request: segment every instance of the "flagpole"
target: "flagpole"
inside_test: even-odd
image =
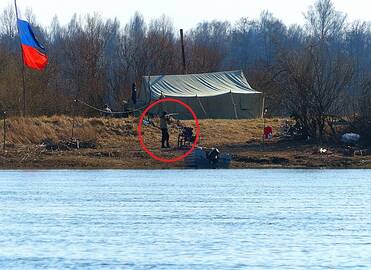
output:
[[[21,50],[22,66],[21,73],[22,71],[22,79],[23,97],[23,117],[27,116],[26,115],[26,94],[25,79],[25,75],[24,58],[22,46],[22,43],[20,38],[18,22],[18,11],[17,4],[16,0],[14,0],[15,10],[16,11],[17,25],[19,40]]]

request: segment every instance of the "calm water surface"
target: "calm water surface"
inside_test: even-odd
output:
[[[315,171],[293,170],[230,170],[225,171],[0,171],[0,269],[228,269],[371,269],[371,170],[323,170]]]

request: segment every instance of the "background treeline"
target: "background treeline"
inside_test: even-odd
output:
[[[369,121],[370,114],[371,62],[371,22],[348,21],[345,14],[336,11],[331,0],[318,0],[305,14],[306,24],[287,26],[268,12],[263,12],[258,19],[242,18],[234,24],[224,21],[203,22],[185,32],[186,73],[195,73],[242,69],[253,87],[265,93],[269,113],[273,115],[294,115],[306,128],[308,135],[319,134],[330,115],[344,114],[356,116],[359,121]],[[129,100],[131,84],[135,81],[140,89],[142,75],[179,74],[183,72],[179,31],[175,29],[171,19],[165,16],[146,22],[141,14],[136,13],[126,25],[121,25],[119,19],[104,20],[97,14],[81,17],[75,15],[67,25],[60,25],[56,16],[49,27],[40,26],[31,11],[27,11],[27,15],[33,26],[36,35],[47,48],[50,62],[44,73],[26,70],[27,103],[28,113],[34,115],[64,113],[71,113],[74,109],[72,100],[76,97],[98,107],[108,104],[115,110],[121,110],[123,100]],[[22,111],[21,55],[18,41],[14,8],[10,5],[0,15],[0,109]],[[91,113],[89,109],[79,107],[78,113]]]

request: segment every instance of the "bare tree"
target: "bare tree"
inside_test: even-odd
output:
[[[335,10],[332,0],[317,0],[314,5],[308,11],[305,15],[307,22],[306,26],[308,31],[314,38],[324,41],[337,36],[344,28],[345,23],[346,19],[346,15],[345,15],[340,12]]]
[[[149,71],[148,64],[146,57],[147,53],[145,43],[146,42],[147,26],[142,15],[140,13],[136,12],[134,16],[130,21],[125,27],[124,32],[124,47],[123,56],[127,59],[127,63],[129,67],[129,73],[127,74],[131,82],[140,81],[143,75]]]
[[[371,72],[367,77],[366,76],[361,84],[362,86],[362,95],[359,96],[357,100],[358,102],[357,111],[352,120],[351,125],[354,131],[358,132],[363,140],[370,145],[371,143],[371,105],[370,107],[371,101]]]
[[[173,24],[170,18],[163,16],[157,19],[151,21],[148,31],[146,40],[147,54],[147,59],[151,64],[152,70],[152,74],[163,74],[176,73],[180,72],[180,65],[181,61],[180,54],[177,53],[178,47],[176,43],[175,32]]]
[[[342,113],[342,108],[341,97],[352,78],[353,72],[351,64],[344,55],[339,55],[335,58],[322,51],[322,47],[310,45],[302,50],[289,53],[286,52],[281,55],[277,72],[279,75],[278,80],[285,95],[285,103],[288,109],[291,113],[301,125],[305,136],[309,136],[321,140],[325,138],[325,130],[328,118],[334,115],[338,115]]]
[[[330,0],[317,0],[305,15],[307,20],[305,26],[287,26],[267,11],[262,13],[258,19],[243,18],[233,25],[226,21],[201,22],[185,33],[186,60],[187,72],[195,73],[237,69],[243,69],[254,87],[267,95],[267,104],[276,115],[280,116],[295,112],[301,106],[300,113],[316,116],[317,120],[302,120],[311,134],[319,134],[323,127],[322,115],[335,114],[349,114],[360,115],[365,105],[361,101],[370,76],[371,58],[371,24],[366,22],[355,22],[347,26],[345,15],[335,10],[334,6]],[[142,75],[182,73],[181,49],[179,35],[170,18],[163,16],[147,23],[139,13],[135,14],[128,24],[122,27],[117,19],[104,20],[96,15],[82,17],[74,16],[67,25],[60,25],[56,18],[48,28],[38,25],[30,9],[27,13],[37,38],[46,46],[49,58],[49,65],[43,73],[26,70],[26,81],[30,113],[36,114],[71,113],[71,100],[77,97],[99,107],[106,103],[116,108],[121,108],[121,101],[129,97],[131,84],[135,81],[140,90]],[[22,104],[21,65],[21,54],[16,28],[16,21],[13,6],[8,6],[0,15],[0,103],[18,111]],[[351,110],[343,111],[344,103],[351,104]],[[89,109],[81,108],[80,113],[94,113]],[[352,82],[347,84],[350,74],[354,73]]]
[[[17,29],[16,26],[16,18],[14,10],[14,8],[12,5],[8,5],[3,11],[0,17],[0,35],[2,36],[6,36],[10,38],[11,38],[15,37]]]
[[[211,23],[207,22],[200,23],[196,28],[189,33],[187,42],[191,47],[188,56],[189,60],[187,70],[193,73],[216,71],[220,70],[226,55],[229,40],[230,26],[229,22],[212,21]]]

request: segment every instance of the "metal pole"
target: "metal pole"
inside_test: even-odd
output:
[[[18,10],[16,0],[14,0],[15,10],[17,19],[18,21]]]
[[[185,53],[184,40],[184,36],[183,29],[180,29],[181,44],[182,52],[182,56],[183,70],[183,74],[186,74],[186,66]]]
[[[74,137],[74,132],[75,120],[75,116],[73,116],[72,123],[71,136],[72,141]]]
[[[22,79],[23,97],[23,117],[27,116],[26,115],[26,94],[25,79],[25,75],[24,60],[24,56],[23,54],[22,43],[19,35],[19,42],[21,50],[22,62]],[[16,0],[14,0],[15,10],[16,12],[17,22],[18,36],[20,31],[19,32],[18,19],[19,16],[18,11],[17,4]]]
[[[262,108],[262,114],[261,116],[263,120],[263,145],[265,142],[265,134],[266,120],[265,118],[267,111],[265,107],[265,96],[263,93]]]
[[[75,99],[73,105],[73,117],[72,121],[71,136],[71,140],[73,140],[74,136],[75,121],[76,113],[76,105],[77,99]]]
[[[236,105],[234,100],[232,91],[230,91],[231,98],[234,109],[236,120],[240,119],[238,117],[238,115]]]
[[[26,115],[26,95],[25,78],[25,72],[24,63],[22,63],[22,79],[23,95],[23,117],[27,116]],[[23,58],[23,51],[22,53],[22,60]],[[23,59],[22,62],[24,62]]]
[[[206,118],[208,118],[207,112],[206,111],[199,97],[197,96],[199,95],[196,95],[196,99],[198,100],[200,106],[204,113]]]
[[[265,110],[263,110],[263,145],[265,142],[265,124],[266,126],[265,119]]]
[[[6,113],[4,110],[3,115],[3,150],[5,153],[6,149]]]
[[[151,75],[149,75],[148,78],[148,85],[150,97],[149,104],[153,103],[152,102],[152,96],[151,81]]]

